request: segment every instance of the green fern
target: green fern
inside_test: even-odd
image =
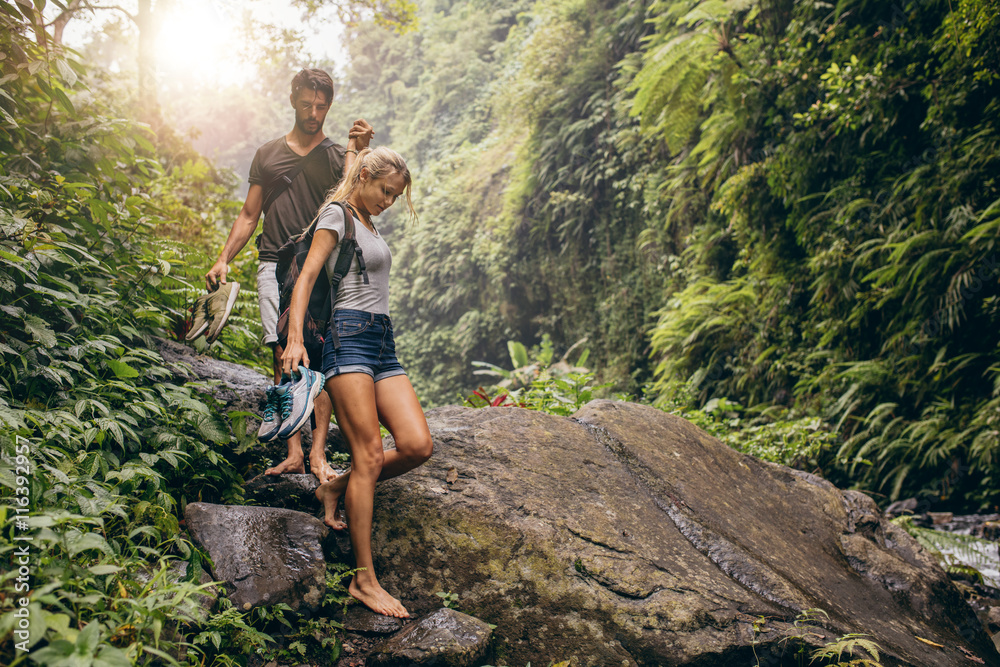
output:
[[[879,652],[881,648],[878,644],[868,639],[869,635],[854,633],[849,633],[826,645],[813,651],[810,655],[810,664],[818,660],[828,660],[832,662],[824,663],[830,667],[881,667]],[[845,652],[848,659],[843,661]],[[854,654],[860,654],[856,659]]]

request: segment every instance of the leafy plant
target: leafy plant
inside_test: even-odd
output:
[[[445,608],[454,609],[459,609],[459,595],[449,591],[438,591],[434,594],[443,599],[442,603]]]
[[[997,543],[970,535],[935,530],[915,525],[913,516],[903,515],[893,518],[892,522],[905,530],[937,558],[949,574],[983,583],[983,576],[977,568],[992,567],[997,563]]]
[[[879,651],[879,645],[869,639],[869,635],[850,633],[812,652],[810,664],[818,660],[830,660],[826,664],[832,667],[881,667]],[[843,661],[845,652],[848,659]],[[856,653],[860,656],[855,658]]]
[[[611,384],[596,385],[594,376],[583,365],[589,356],[589,350],[583,350],[574,366],[567,361],[572,353],[587,341],[582,340],[573,345],[558,361],[553,362],[554,354],[553,345],[549,336],[544,335],[539,346],[529,352],[523,344],[511,340],[507,345],[514,369],[510,371],[486,362],[473,362],[474,366],[481,367],[475,373],[502,378],[493,390],[493,396],[481,388],[465,399],[464,403],[472,407],[495,407],[516,406],[563,416],[572,414],[595,397],[595,392],[607,388]]]

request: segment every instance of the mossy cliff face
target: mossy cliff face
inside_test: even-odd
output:
[[[683,420],[641,405],[597,400],[569,419],[509,407],[479,410],[449,407],[428,412],[436,453],[424,467],[378,487],[373,545],[380,581],[417,613],[439,606],[438,590],[457,593],[461,609],[497,625],[494,636],[498,662],[514,665],[571,659],[579,665],[683,664],[690,665],[752,664],[755,651],[762,664],[793,664],[796,642],[818,643],[847,632],[869,632],[889,655],[886,664],[951,665],[965,661],[960,646],[996,666],[1000,661],[988,637],[941,570],[907,535],[882,519],[872,501],[859,493],[841,491],[819,478],[738,454]],[[825,610],[831,619],[804,639],[788,641],[796,614],[811,607]],[[918,641],[915,635],[943,645],[943,650]]]

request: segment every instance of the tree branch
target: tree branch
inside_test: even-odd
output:
[[[58,24],[65,25],[68,21],[72,19],[74,14],[84,11],[110,10],[122,12],[132,23],[136,22],[136,17],[124,8],[118,5],[95,5],[88,3],[83,5],[81,0],[73,0],[67,7],[67,9],[59,14],[55,19],[46,25],[47,28]]]

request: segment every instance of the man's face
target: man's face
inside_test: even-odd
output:
[[[291,99],[295,112],[295,124],[299,131],[307,135],[313,135],[321,129],[330,106],[330,102],[324,93],[308,89],[302,89]]]

